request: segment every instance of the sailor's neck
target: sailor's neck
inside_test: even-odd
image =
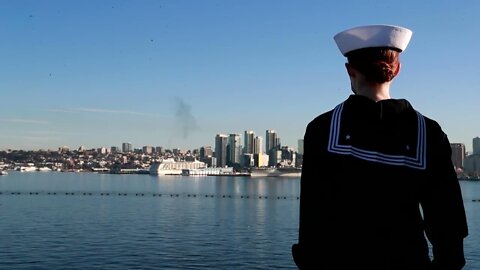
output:
[[[372,86],[360,87],[359,89],[355,89],[355,94],[358,95],[366,97],[376,102],[383,100],[390,99],[391,97],[390,98],[389,84],[380,84],[382,85],[377,85],[373,87]]]

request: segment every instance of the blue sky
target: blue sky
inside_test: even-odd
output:
[[[347,28],[367,24],[397,24],[413,30],[411,43],[401,57],[402,69],[391,88],[392,98],[407,98],[417,110],[439,122],[451,141],[464,143],[470,151],[472,139],[480,135],[480,57],[478,52],[480,41],[480,1],[473,0],[457,1],[398,1],[383,0],[371,1],[188,0],[147,1],[143,0],[68,0],[0,0],[0,149],[56,149],[64,145],[76,150],[81,145],[90,148],[120,146],[124,142],[131,142],[135,148],[149,145],[169,148],[192,149],[214,144],[214,135],[236,133],[243,135],[244,130],[253,130],[259,136],[265,137],[265,129],[276,129],[282,143],[296,149],[309,121],[343,101],[350,94],[349,81],[344,68],[345,60],[334,43],[333,35]]]

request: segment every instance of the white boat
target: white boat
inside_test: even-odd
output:
[[[172,158],[168,158],[158,162],[156,162],[151,165],[148,172],[152,175],[181,175],[183,170],[187,169],[190,170],[206,168],[206,164],[203,162],[197,160],[193,161],[176,161]]]
[[[37,171],[37,167],[35,166],[22,166],[17,169],[18,170],[24,172],[28,172]]]
[[[8,172],[4,170],[1,170],[0,173],[0,175],[8,175]]]
[[[301,168],[293,167],[254,167],[250,169],[250,176],[255,177],[300,177],[301,175]]]

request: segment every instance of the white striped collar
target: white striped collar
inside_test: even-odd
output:
[[[340,128],[344,103],[337,105],[333,111],[330,128],[328,147],[328,151],[332,153],[344,155],[350,155],[363,160],[397,166],[404,166],[417,169],[426,169],[426,130],[424,117],[419,113],[415,111],[417,115],[417,121],[418,125],[417,132],[417,139],[415,152],[412,156],[387,154],[380,151],[374,151],[363,149],[347,144],[340,144]]]

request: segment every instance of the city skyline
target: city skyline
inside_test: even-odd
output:
[[[253,152],[265,153],[269,147],[270,141],[266,139],[268,135],[262,136],[252,130],[244,130],[243,133],[229,132],[231,133],[217,133],[213,138],[213,143],[210,144],[206,143],[193,148],[171,147],[166,147],[161,144],[144,144],[134,145],[130,142],[125,141],[115,144],[90,146],[80,145],[65,145],[52,148],[26,149],[0,149],[0,151],[5,150],[48,150],[55,151],[61,148],[63,149],[67,148],[71,150],[82,149],[96,149],[105,148],[112,149],[110,148],[122,149],[121,152],[128,152],[146,147],[160,147],[164,149],[178,149],[184,151],[197,150],[203,147],[210,147],[215,148],[215,141],[218,136],[223,136],[227,139],[233,135],[236,135],[240,139],[238,143],[242,148],[242,153],[245,147],[246,153],[255,153]],[[296,151],[298,151],[299,141],[304,139],[298,139],[295,145],[289,145],[281,144],[281,136],[274,129],[269,129],[264,131],[267,133],[275,133],[275,140],[283,147],[287,147],[292,148]],[[246,134],[252,137],[251,142],[245,143],[249,140],[244,138]],[[260,145],[252,145],[248,146],[249,143],[258,144]]]
[[[120,149],[124,152],[123,148],[125,144],[130,144],[131,150],[140,149],[147,147],[160,147],[166,150],[171,150],[176,149],[184,151],[189,151],[198,150],[203,147],[211,147],[213,150],[215,147],[215,142],[209,144],[205,144],[192,148],[173,147],[169,148],[159,144],[147,145],[149,144],[141,144],[137,146],[132,144],[129,142],[122,142],[117,144],[90,146],[79,145],[69,146],[70,145],[59,146],[52,148],[26,149],[16,149],[12,148],[6,149],[0,149],[0,151],[13,150],[27,151],[46,150],[56,151],[61,148],[66,147],[71,150],[80,149],[86,149],[84,150],[93,149],[107,148],[109,149],[113,148]],[[480,153],[480,137],[476,137],[472,138],[472,142],[470,146],[470,150],[468,150],[468,144],[463,142],[450,142],[451,145],[459,144],[465,146],[465,153],[469,155],[476,153]],[[297,140],[297,143],[294,145],[289,145],[281,144],[281,146],[286,147],[293,148],[295,151],[300,153],[303,152],[302,146],[300,146],[300,141],[303,141],[303,138]],[[266,143],[265,140],[261,145],[262,151],[261,149],[260,153],[265,153]],[[227,137],[232,134],[237,134],[233,133],[225,134],[219,133],[214,136],[223,135]],[[262,136],[255,136],[261,138],[261,140],[266,139]],[[241,147],[245,147],[245,144],[240,143]],[[245,140],[241,137],[241,141]]]
[[[406,98],[423,114],[439,122],[451,143],[465,143],[468,152],[472,151],[471,139],[480,135],[480,125],[475,124],[475,116],[480,114],[480,109],[477,104],[480,99],[479,83],[480,57],[476,52],[480,37],[480,22],[477,18],[480,2],[474,0],[454,1],[421,2],[408,0],[400,4],[396,1],[261,1],[157,1],[107,0],[103,1],[19,0],[2,2],[0,13],[0,54],[2,61],[0,68],[0,150],[12,149],[33,150],[83,146],[90,148],[130,142],[134,145],[160,145],[166,148],[196,149],[204,145],[214,145],[214,134],[250,130],[262,135],[265,130],[275,129],[282,138],[282,145],[297,148],[297,140],[302,139],[307,124],[318,115],[333,108],[350,94],[350,83],[344,67],[345,60],[336,46],[332,36],[340,31],[361,24],[397,24],[413,30],[411,43],[401,57],[402,69],[392,85],[392,98]]]

